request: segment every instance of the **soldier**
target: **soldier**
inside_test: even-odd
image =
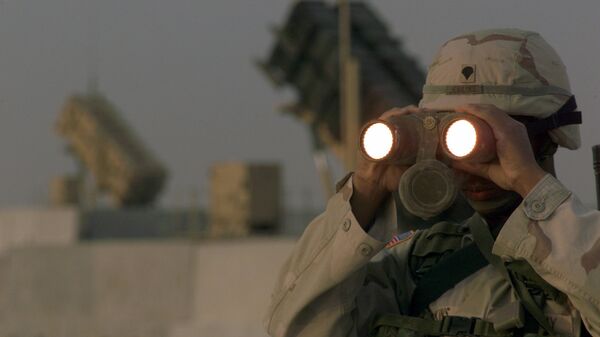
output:
[[[498,29],[471,33],[451,39],[442,46],[429,70],[420,106],[394,109],[383,114],[382,119],[389,119],[399,115],[434,110],[451,110],[475,115],[489,124],[495,138],[496,160],[479,164],[456,161],[452,162],[463,193],[475,213],[467,219],[440,221],[423,230],[411,231],[397,235],[397,208],[392,197],[407,167],[360,160],[356,171],[338,184],[338,193],[329,200],[326,210],[309,225],[282,269],[265,323],[271,336],[525,336],[600,336],[600,214],[587,208],[554,177],[553,155],[559,145],[573,150],[580,146],[577,114],[564,65],[554,50],[536,33],[512,29]]]

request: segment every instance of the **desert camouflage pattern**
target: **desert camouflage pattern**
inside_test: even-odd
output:
[[[565,66],[556,52],[538,33],[514,29],[494,29],[474,32],[456,37],[445,43],[438,52],[429,68],[422,100],[419,105],[424,108],[451,110],[466,103],[493,104],[512,115],[534,116],[540,118],[546,117],[557,111],[572,94]],[[550,131],[550,135],[557,144],[570,149],[577,149],[580,145],[579,126],[569,125]]]
[[[376,314],[393,313],[404,314],[408,312],[409,300],[415,286],[409,269],[408,258],[413,240],[410,236],[390,248],[383,248],[396,231],[395,207],[391,201],[378,215],[370,233],[364,232],[352,213],[349,201],[353,191],[351,177],[329,201],[326,210],[309,225],[282,269],[265,322],[266,329],[271,336],[368,336],[369,322]],[[525,259],[541,277],[567,296],[568,300],[548,303],[543,309],[557,334],[578,337],[582,320],[593,336],[600,337],[600,212],[588,209],[550,174],[539,182],[506,222],[495,242],[493,252],[504,260]],[[509,315],[516,298],[510,286],[492,266],[488,265],[459,283],[428,306],[436,320],[448,315],[479,318],[493,323],[503,316]]]

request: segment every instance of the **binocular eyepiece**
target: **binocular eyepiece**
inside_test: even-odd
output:
[[[418,159],[419,154],[426,148],[433,149],[432,156],[437,157],[441,156],[453,160],[466,160],[480,163],[489,162],[496,157],[495,141],[493,133],[489,125],[481,119],[465,113],[447,112],[426,112],[420,113],[394,116],[387,120],[376,120],[366,124],[361,133],[360,142],[360,150],[369,161],[382,161],[406,165],[414,164]]]

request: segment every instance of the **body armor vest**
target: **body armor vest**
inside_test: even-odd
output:
[[[539,277],[526,261],[516,261],[504,264],[505,276],[512,285],[519,300],[520,322],[511,321],[503,325],[486,321],[479,318],[450,316],[436,317],[428,309],[429,300],[421,306],[413,304],[420,302],[414,297],[427,292],[444,292],[452,287],[437,289],[430,288],[441,287],[434,282],[427,283],[427,278],[434,274],[434,270],[447,268],[447,274],[460,273],[465,264],[451,264],[447,262],[467,247],[474,248],[474,236],[468,224],[457,224],[450,222],[438,222],[428,229],[417,232],[411,244],[408,263],[412,278],[417,286],[414,293],[411,308],[418,308],[416,312],[411,312],[406,315],[382,315],[375,319],[372,326],[372,336],[381,337],[394,337],[457,336],[520,337],[551,336],[555,335],[543,316],[542,310],[546,301],[550,300],[560,303],[566,300],[566,296]],[[421,284],[428,284],[422,293],[417,290]],[[587,332],[584,328],[581,336],[585,336]],[[465,277],[473,273],[469,269]],[[504,267],[493,265],[496,269]],[[491,245],[488,252],[491,256]]]

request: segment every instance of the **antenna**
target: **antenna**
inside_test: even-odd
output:
[[[348,0],[338,0],[337,4],[338,10],[339,58],[339,77],[340,99],[340,123],[341,137],[344,149],[343,159],[346,170],[351,171],[356,167],[357,142],[360,125],[360,64],[356,57],[352,56],[352,37],[351,6]]]
[[[596,188],[596,195],[597,209],[600,210],[600,143],[599,145],[595,145],[592,147],[593,157],[593,167],[595,176]]]
[[[99,61],[98,44],[97,17],[96,13],[99,12],[93,7],[94,0],[88,0],[88,18],[87,22],[88,26],[87,33],[88,33],[87,68],[87,90],[88,94],[94,94],[98,92],[99,82]]]

